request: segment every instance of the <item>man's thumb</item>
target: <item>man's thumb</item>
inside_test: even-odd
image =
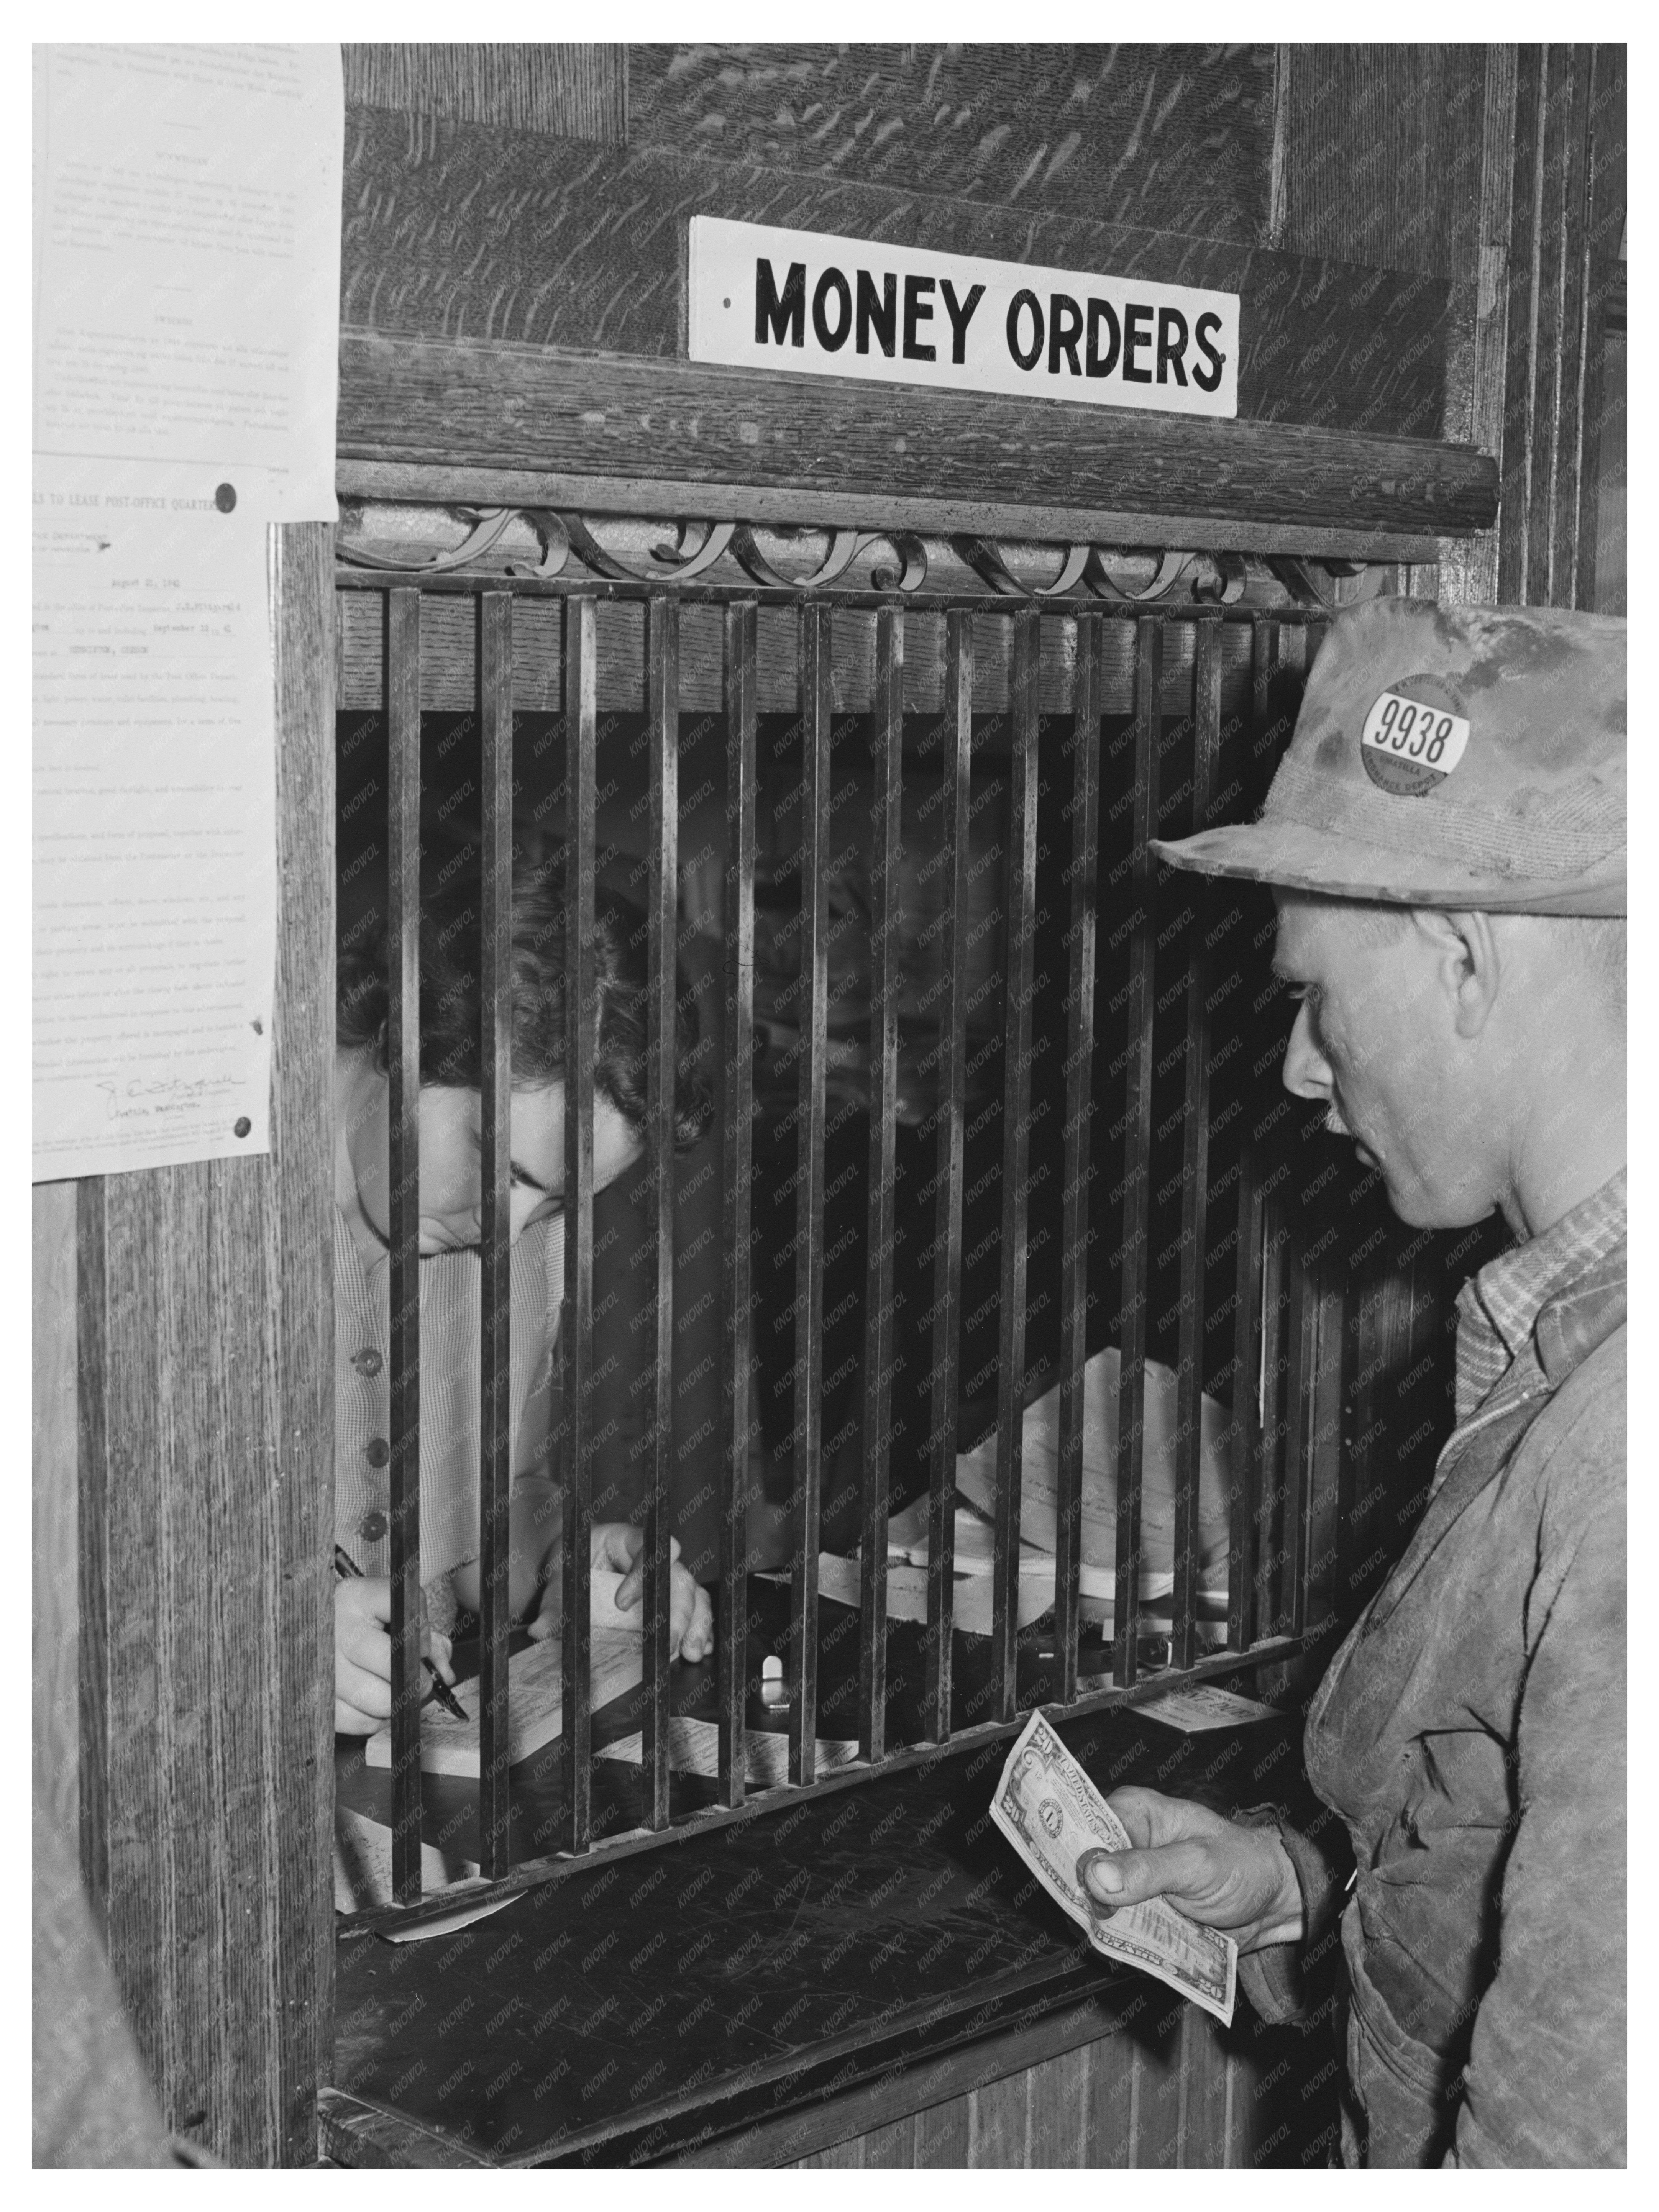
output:
[[[1116,1853],[1099,1849],[1082,1855],[1078,1864],[1079,1877],[1087,1893],[1108,1911],[1158,1893],[1160,1884],[1155,1853],[1131,1849]]]

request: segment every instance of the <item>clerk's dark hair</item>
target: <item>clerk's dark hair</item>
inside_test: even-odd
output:
[[[481,1089],[480,994],[483,898],[481,869],[471,860],[422,896],[420,939],[420,1079],[422,1086]],[[515,857],[511,902],[512,1082],[515,1091],[549,1087],[565,1075],[567,1002],[564,851],[557,845],[539,858]],[[648,1010],[646,916],[629,903],[601,888],[595,892],[593,950],[599,1003],[594,1085],[636,1133],[644,1133],[647,1109]],[[338,962],[337,1036],[341,1046],[366,1048],[382,1073],[388,1067],[390,940],[384,932],[361,951],[343,947]],[[711,1120],[711,1102],[692,1065],[699,1036],[695,997],[677,967],[674,1118],[677,1145],[683,1150],[701,1138]]]

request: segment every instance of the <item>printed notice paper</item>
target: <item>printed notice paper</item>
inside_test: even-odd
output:
[[[338,46],[37,46],[33,64],[33,1175],[42,1180],[267,1152],[277,884],[268,534],[270,523],[332,519],[343,108]]]
[[[211,477],[198,471],[194,499],[179,495],[176,469],[63,467],[48,474],[37,462],[33,516],[33,1176],[38,1180],[116,1171],[269,1150],[270,1003],[275,969],[274,757],[264,522],[215,507]]]
[[[35,453],[213,467],[248,502],[238,471],[265,471],[262,520],[335,520],[334,465],[343,109],[338,46],[54,46],[35,52]]]

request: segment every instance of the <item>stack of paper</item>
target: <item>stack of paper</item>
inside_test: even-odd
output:
[[[561,1639],[555,1636],[533,1644],[509,1660],[508,1728],[509,1764],[517,1764],[561,1735],[562,1724],[562,1654]],[[459,1722],[429,1701],[421,1712],[421,1766],[425,1773],[477,1777],[480,1771],[478,1717],[480,1685],[476,1679],[459,1685],[455,1694],[467,1717]],[[592,1633],[591,1710],[595,1711],[642,1680],[641,1638],[638,1629],[595,1629]],[[368,1740],[364,1753],[369,1767],[391,1767],[391,1731],[384,1729]]]
[[[1119,1352],[1109,1347],[1085,1364],[1080,1608],[1084,1620],[1109,1626],[1115,1608]],[[1023,1627],[1054,1604],[1059,1473],[1059,1387],[1024,1410],[1022,1426],[1020,1533],[1017,1613]],[[1156,1602],[1174,1590],[1176,1379],[1169,1367],[1146,1364],[1142,1483],[1140,1598]],[[997,1445],[994,1436],[957,1461],[953,1563],[953,1620],[963,1633],[989,1634],[992,1623]],[[1223,1441],[1230,1419],[1218,1401],[1201,1398],[1198,1535],[1200,1595],[1224,1601],[1230,1519]],[[928,1501],[924,1498],[890,1517],[887,1603],[890,1618],[924,1622],[927,1611]],[[853,1606],[860,1603],[860,1561],[823,1553],[819,1558],[820,1593]]]
[[[1156,1595],[1172,1587],[1176,1489],[1177,1380],[1173,1370],[1151,1360],[1146,1364],[1141,1504],[1142,1595]],[[1085,1363],[1084,1374],[1083,1465],[1081,1548],[1084,1563],[1111,1573],[1115,1563],[1120,1353],[1110,1346]],[[1059,1386],[1024,1411],[1022,1427],[1020,1524],[1022,1537],[1046,1553],[1054,1551],[1059,1479]],[[1224,1567],[1230,1534],[1228,1481],[1224,1443],[1231,1419],[1220,1403],[1206,1395],[1200,1401],[1198,1535],[1200,1571]],[[994,1435],[957,1461],[956,1489],[987,1517],[994,1510],[997,1447]]]
[[[669,1761],[672,1771],[717,1779],[719,1772],[719,1729],[714,1723],[677,1715],[670,1719]],[[744,1739],[746,1786],[756,1789],[781,1786],[788,1781],[789,1739],[787,1734],[748,1729]],[[857,1759],[860,1752],[857,1740],[815,1740],[815,1773],[818,1777]],[[641,1735],[637,1733],[596,1750],[595,1756],[640,1765],[643,1757]]]

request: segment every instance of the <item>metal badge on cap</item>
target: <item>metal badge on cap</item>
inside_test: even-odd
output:
[[[1423,674],[1408,677],[1378,696],[1369,709],[1360,734],[1361,759],[1371,782],[1395,796],[1423,796],[1437,787],[1459,764],[1469,738],[1470,724],[1460,711],[1463,703],[1440,678]]]
[[[1312,896],[1533,914],[1618,915],[1627,911],[1626,622],[1567,609],[1462,605],[1376,597],[1337,615],[1313,664],[1291,743],[1277,766],[1258,820],[1204,829],[1182,840],[1150,840],[1150,850],[1175,866],[1267,883]]]

